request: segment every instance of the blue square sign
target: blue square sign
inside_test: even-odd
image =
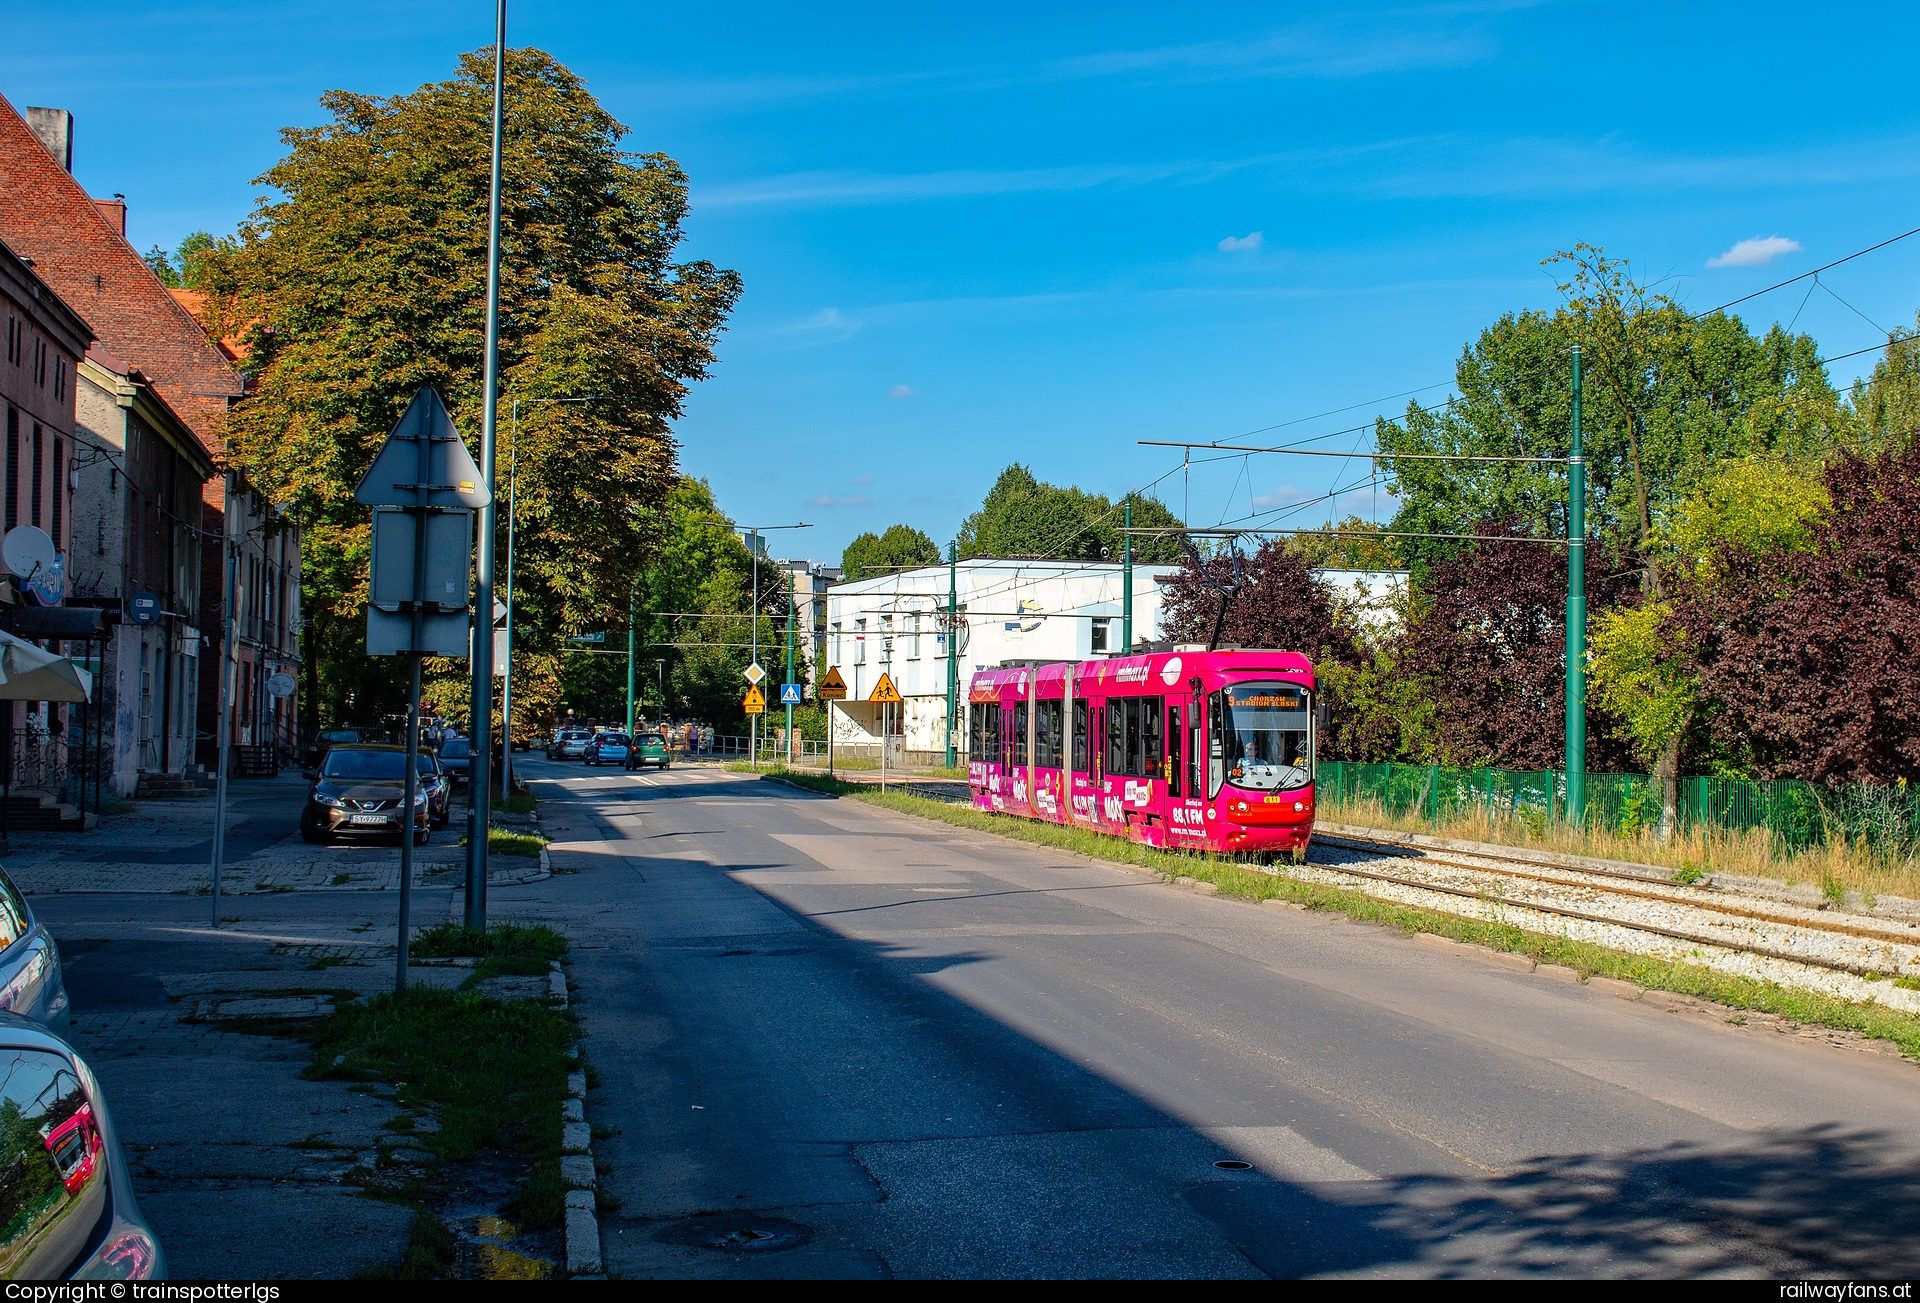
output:
[[[786,683],[781,685],[779,701],[783,705],[802,705],[802,697],[801,686],[797,683]]]

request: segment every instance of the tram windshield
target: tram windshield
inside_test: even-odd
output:
[[[1223,781],[1239,788],[1262,791],[1284,791],[1306,786],[1313,780],[1310,738],[1311,693],[1303,685],[1273,682],[1235,684],[1211,695],[1210,787],[1216,794]]]

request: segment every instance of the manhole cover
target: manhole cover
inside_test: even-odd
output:
[[[1215,1161],[1214,1166],[1220,1169],[1234,1171],[1250,1170],[1253,1166],[1250,1162],[1234,1159],[1224,1159]]]
[[[784,1218],[740,1215],[700,1216],[671,1224],[656,1234],[661,1240],[714,1250],[736,1252],[772,1252],[798,1247],[809,1242],[812,1235],[811,1228]]]

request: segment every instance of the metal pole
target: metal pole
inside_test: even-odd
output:
[[[758,604],[758,567],[759,535],[757,530],[750,533],[752,552],[752,599],[751,608],[752,630],[750,635],[751,647],[751,664],[757,666],[758,662],[757,639],[759,611]],[[753,715],[748,718],[750,765],[757,770],[757,749],[758,727],[762,715]]]
[[[235,657],[238,549],[232,537],[233,507],[232,472],[227,475],[223,519],[223,541],[228,553],[228,569],[225,591],[225,623],[220,669],[217,726],[219,734],[210,884],[210,925],[217,929],[219,925],[231,732],[229,717],[232,704]]]
[[[422,657],[416,650],[409,653],[410,683],[405,732],[405,773],[401,822],[401,854],[396,952],[395,994],[403,994],[407,990],[410,937],[410,910],[415,836],[414,812],[418,778],[419,724],[422,681]],[[418,517],[416,552],[424,556],[425,517]],[[416,649],[421,629],[421,621],[416,608],[413,624]]]
[[[790,567],[787,571],[789,592],[789,616],[787,624],[785,683],[793,683],[795,671],[795,632],[794,627],[797,610],[794,576]],[[785,720],[785,748],[784,763],[791,765],[794,760],[793,746],[794,724],[794,704],[786,701],[784,710]]]
[[[1131,655],[1133,646],[1133,536],[1131,532],[1131,499],[1125,505],[1123,516],[1124,538],[1122,632],[1123,645],[1121,655]]]
[[[512,404],[510,423],[510,466],[505,607],[505,658],[501,667],[502,685],[501,693],[503,749],[500,786],[502,800],[509,799],[512,794],[511,670],[514,587],[515,493],[517,486],[517,410],[521,399],[516,398]],[[491,613],[488,607],[488,624],[491,629]]]
[[[626,729],[630,746],[635,724],[635,673],[637,606],[637,582],[630,591],[627,675],[626,680]]]
[[[1584,590],[1585,476],[1582,435],[1582,363],[1580,346],[1572,347],[1572,392],[1571,443],[1569,463],[1568,576],[1566,615],[1565,761],[1567,773],[1567,819],[1577,826],[1584,822],[1586,776],[1585,755],[1586,727],[1585,679],[1586,599]]]
[[[947,732],[945,755],[946,767],[950,770],[955,767],[957,760],[958,658],[957,595],[957,542],[949,542],[949,598],[946,643],[947,659],[947,692],[946,715]]]
[[[490,790],[489,776],[492,699],[492,609],[494,584],[496,508],[492,499],[495,480],[498,399],[499,393],[500,249],[506,0],[496,0],[496,27],[483,410],[480,468],[489,501],[480,511],[475,608],[482,616],[487,636],[474,638],[472,669],[473,748],[469,789],[471,801],[464,925],[473,931],[485,931]]]

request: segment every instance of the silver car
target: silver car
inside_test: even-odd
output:
[[[12,1014],[0,1014],[0,1275],[13,1279],[151,1280],[165,1277],[165,1259],[156,1238],[140,1215],[131,1181],[98,1081],[72,1047],[40,1025]]]
[[[586,745],[593,737],[592,731],[581,729],[569,729],[557,732],[548,753],[548,759],[584,759]]]
[[[69,1006],[58,951],[50,935],[34,916],[26,901],[4,872],[0,870],[0,1010],[16,1014],[64,1036],[69,1028]]]

